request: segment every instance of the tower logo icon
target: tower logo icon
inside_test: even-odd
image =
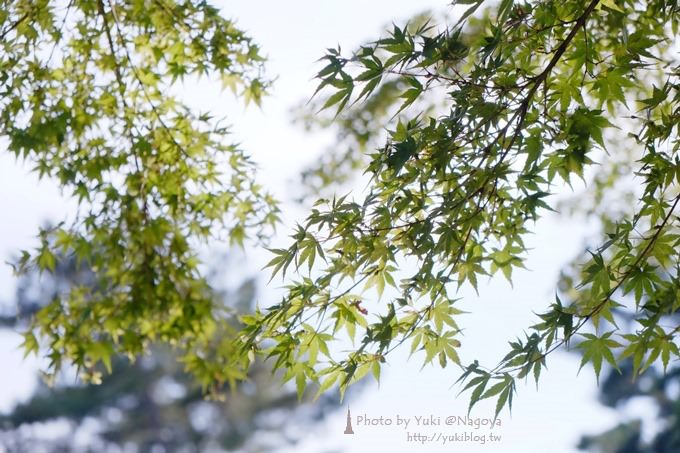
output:
[[[349,407],[348,406],[347,415],[346,427],[344,433],[345,434],[354,434],[354,432],[352,428],[351,419],[351,415]]]

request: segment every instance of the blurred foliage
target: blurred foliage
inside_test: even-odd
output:
[[[147,354],[133,362],[119,355],[111,357],[111,373],[100,384],[69,381],[67,372],[54,388],[41,383],[33,396],[18,405],[9,413],[0,415],[0,443],[12,452],[111,451],[182,451],[186,452],[233,451],[274,451],[297,442],[330,411],[338,407],[335,399],[326,396],[313,405],[298,402],[295,390],[280,386],[280,379],[272,373],[271,367],[258,362],[250,368],[247,380],[239,383],[232,392],[224,392],[218,401],[206,400],[200,387],[183,368],[176,351],[162,345],[153,345]],[[93,272],[76,264],[75,258],[61,259],[51,274],[28,273],[20,278],[13,310],[6,309],[1,319],[5,328],[20,328],[47,303],[69,288],[96,284],[96,278]],[[247,280],[235,290],[215,292],[216,304],[226,305],[242,312],[251,311],[256,292],[254,280]],[[220,268],[230,267],[222,261]]]
[[[610,371],[602,381],[600,388],[600,402],[615,409],[622,410],[630,400],[638,398],[650,398],[654,405],[655,427],[645,427],[641,419],[634,419],[622,422],[615,427],[602,433],[585,435],[579,445],[579,449],[600,453],[672,453],[680,451],[680,400],[677,386],[680,379],[680,368],[674,367],[666,373],[653,369],[642,377],[635,379],[632,361],[628,360],[621,365],[621,374],[614,370]],[[654,434],[649,442],[643,439],[643,428]]]

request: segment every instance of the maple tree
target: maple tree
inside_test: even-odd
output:
[[[342,390],[371,371],[377,378],[388,354],[404,342],[425,353],[424,361],[460,365],[463,390],[470,390],[470,408],[481,399],[496,397],[496,414],[514,398],[517,380],[531,375],[537,382],[551,352],[574,341],[582,352],[582,366],[591,362],[598,378],[604,362],[614,366],[631,356],[636,375],[660,359],[664,369],[678,355],[677,334],[680,330],[669,317],[680,308],[677,250],[680,237],[677,233],[680,169],[678,158],[678,65],[670,53],[678,27],[678,4],[664,1],[516,2],[505,0],[478,18],[473,15],[483,2],[456,2],[471,5],[455,25],[436,26],[428,22],[404,27],[394,26],[387,36],[360,47],[350,57],[330,48],[319,74],[319,91],[328,92],[321,107],[336,110],[347,141],[362,144],[362,103],[384,115],[386,98],[395,117],[380,124],[389,129],[386,143],[366,158],[367,193],[319,201],[294,235],[291,247],[276,249],[270,264],[276,274],[294,268],[301,278],[291,283],[283,300],[251,321],[252,338],[269,337],[277,344],[267,352],[303,387],[308,380],[322,379],[322,390],[338,383]],[[479,277],[500,273],[510,280],[514,269],[522,267],[528,251],[523,240],[542,213],[553,209],[551,194],[576,179],[590,180],[590,193],[582,196],[599,213],[602,241],[591,248],[587,259],[571,267],[571,276],[523,338],[510,342],[510,352],[495,366],[460,362],[459,290],[464,284],[477,288]],[[358,336],[359,347],[339,356],[327,353],[326,338],[337,338],[344,328],[350,337]],[[624,306],[633,311],[639,328],[619,329],[616,311]],[[625,195],[634,200],[616,213],[599,211]],[[339,167],[308,173],[323,185]],[[326,354],[322,365],[316,362],[319,350]]]
[[[468,8],[453,22],[394,26],[388,34],[346,56],[338,49],[329,49],[318,75],[322,107],[346,116],[382,111],[370,129],[388,128],[387,141],[357,162],[364,162],[368,183],[365,192],[319,200],[294,232],[291,246],[274,249],[269,265],[275,273],[295,272],[281,301],[240,319],[245,327],[211,343],[214,331],[223,325],[210,302],[194,251],[195,242],[228,239],[239,244],[277,222],[276,202],[252,179],[251,163],[242,151],[223,142],[225,131],[165,93],[175,80],[188,76],[216,72],[247,99],[257,100],[267,87],[257,46],[206,2],[75,0],[59,13],[53,1],[14,1],[0,16],[4,50],[0,129],[15,153],[36,161],[38,171],[56,177],[80,199],[81,214],[75,224],[42,232],[42,248],[24,256],[18,270],[34,264],[47,271],[54,266],[54,248],[71,251],[91,265],[101,280],[91,291],[72,291],[40,311],[24,345],[30,352],[43,340],[56,371],[65,358],[85,370],[84,377],[98,379],[97,362],[108,365],[113,350],[136,355],[152,341],[169,342],[184,350],[186,367],[206,385],[239,380],[258,354],[268,358],[303,390],[310,381],[320,382],[320,393],[338,384],[342,390],[371,372],[377,377],[390,352],[406,341],[429,362],[460,365],[463,388],[471,391],[471,405],[484,398],[497,398],[497,412],[512,402],[517,380],[532,374],[537,381],[550,353],[578,337],[584,363],[591,362],[598,377],[602,366],[632,357],[636,375],[660,359],[664,367],[679,354],[676,337],[680,327],[665,323],[679,308],[677,206],[680,201],[678,147],[679,68],[672,52],[678,27],[677,1],[589,0],[503,1],[484,10],[481,0],[458,1]],[[458,291],[465,284],[477,288],[479,277],[499,273],[509,279],[527,256],[524,238],[544,212],[554,208],[551,193],[579,178],[591,180],[593,209],[609,202],[629,174],[634,174],[633,202],[614,215],[602,216],[602,241],[572,271],[571,284],[561,289],[524,338],[510,343],[511,351],[495,367],[461,363]],[[617,327],[616,309],[630,307],[640,327],[626,332]],[[347,338],[359,342],[350,352],[339,352],[330,343]],[[230,175],[218,175],[219,158],[229,163]],[[387,104],[376,110],[377,93],[387,93]]]

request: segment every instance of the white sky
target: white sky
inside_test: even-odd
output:
[[[262,109],[245,108],[227,93],[219,93],[206,85],[184,87],[194,104],[229,115],[235,138],[261,165],[260,179],[282,199],[295,197],[295,173],[329,144],[333,134],[307,135],[299,128],[291,125],[290,109],[312,93],[314,86],[315,60],[322,56],[325,48],[340,45],[345,49],[351,49],[366,39],[377,36],[383,26],[393,21],[399,23],[424,9],[446,10],[448,2],[431,0],[416,2],[406,0],[336,1],[289,0],[284,2],[234,0],[218,2],[227,16],[232,17],[258,41],[268,57],[269,74],[278,76],[271,96],[264,100]],[[349,390],[355,435],[343,435],[346,417],[343,409],[312,431],[304,442],[289,451],[315,452],[339,449],[349,452],[430,452],[459,450],[467,452],[571,452],[582,433],[600,431],[615,424],[617,414],[595,403],[596,388],[592,369],[586,368],[577,377],[578,359],[573,355],[558,354],[551,357],[537,392],[532,382],[520,387],[511,417],[505,412],[501,415],[502,426],[492,432],[502,436],[500,443],[481,445],[469,443],[447,445],[408,443],[404,429],[391,427],[365,427],[357,425],[357,416],[384,417],[401,417],[466,415],[467,395],[456,398],[457,388],[449,389],[459,374],[452,368],[427,367],[420,372],[421,358],[415,356],[407,363],[405,350],[392,356],[384,371],[381,386],[369,384],[356,396]],[[536,234],[527,239],[533,250],[525,272],[516,273],[513,288],[500,279],[480,288],[480,295],[467,294],[462,308],[472,312],[460,321],[465,328],[462,357],[464,364],[477,357],[485,364],[493,364],[507,352],[507,342],[522,334],[522,330],[535,321],[532,311],[541,311],[553,298],[554,284],[559,267],[578,251],[585,228],[559,219],[549,219],[538,225]],[[30,166],[18,163],[6,153],[0,153],[0,255],[3,261],[22,248],[34,246],[38,226],[46,219],[61,219],[65,213],[72,212],[73,203],[61,197],[55,185],[49,181],[38,182],[29,172]],[[9,372],[0,372],[0,410],[6,410],[13,402],[31,393],[36,360],[21,361],[18,334],[0,333],[0,358]],[[0,269],[0,301],[10,300],[14,291],[10,267],[2,265]],[[412,420],[409,432],[463,434],[475,428],[447,427],[414,429]],[[253,270],[259,269],[268,258],[263,253],[248,253]],[[494,410],[491,405],[479,404],[472,417],[491,417]],[[277,294],[275,287],[262,291],[263,302]],[[630,418],[646,411],[635,406],[626,411]],[[302,215],[298,207],[289,207],[290,218]],[[286,226],[279,231],[286,236]],[[474,434],[489,432],[481,429]]]

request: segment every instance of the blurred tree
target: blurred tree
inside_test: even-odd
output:
[[[680,367],[672,367],[665,374],[654,368],[643,376],[635,379],[633,363],[629,360],[620,365],[621,373],[611,369],[602,381],[599,391],[602,404],[626,413],[622,410],[631,399],[642,398],[652,401],[655,412],[653,426],[645,426],[641,419],[626,420],[611,429],[599,434],[589,434],[582,437],[578,448],[597,453],[674,453],[680,451],[680,394],[678,384],[680,380]],[[647,441],[643,436],[643,429],[653,437]]]
[[[330,411],[338,407],[336,399],[326,396],[313,405],[298,402],[295,390],[281,387],[279,377],[272,375],[271,367],[258,362],[250,368],[248,380],[240,383],[232,392],[224,392],[218,401],[205,400],[202,390],[184,369],[176,352],[162,345],[151,346],[149,353],[132,363],[122,356],[113,356],[111,374],[99,384],[69,381],[67,372],[56,387],[51,388],[42,383],[28,401],[18,404],[10,413],[0,415],[0,444],[18,453],[77,451],[99,452],[118,451],[214,452],[225,451],[273,451],[297,442]],[[19,279],[14,313],[5,312],[0,321],[7,328],[21,328],[47,303],[70,288],[95,284],[97,279],[92,271],[77,265],[74,258],[60,258],[52,273],[40,275],[36,272],[27,273]],[[236,322],[235,314],[252,310],[256,289],[254,280],[246,280],[237,290],[215,292],[216,303],[237,309],[227,322]]]

